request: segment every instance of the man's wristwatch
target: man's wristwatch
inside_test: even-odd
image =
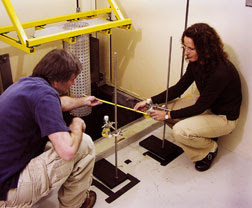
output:
[[[168,111],[166,111],[165,119],[167,119],[165,120],[169,119]]]

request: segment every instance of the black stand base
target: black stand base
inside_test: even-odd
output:
[[[140,145],[141,146],[147,149],[148,151],[144,153],[144,155],[148,155],[159,162],[163,166],[165,166],[170,162],[183,153],[183,150],[181,148],[174,144],[164,139],[164,148],[162,148],[162,144],[163,140],[160,139],[152,135],[151,136],[147,138],[139,143]]]
[[[124,174],[121,170],[117,169],[118,173],[118,177],[116,179],[115,174],[115,166],[111,164],[111,163],[104,159],[101,159],[95,163],[93,175],[99,180],[93,180],[93,185],[95,186],[109,196],[105,201],[106,201],[110,203],[119,197],[130,189],[138,183],[140,182],[139,180],[129,174]],[[127,180],[127,179],[131,181],[115,193],[109,189],[112,189],[123,182]],[[98,182],[101,181],[102,183]],[[105,185],[101,184],[104,183]]]

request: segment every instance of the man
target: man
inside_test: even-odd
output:
[[[49,194],[52,190],[59,189],[58,196],[60,207],[78,208],[81,207],[92,207],[96,199],[96,194],[92,191],[88,191],[92,181],[92,174],[95,158],[95,151],[92,139],[84,133],[86,127],[84,121],[79,118],[74,118],[68,127],[63,119],[62,111],[68,111],[81,106],[94,106],[102,103],[92,96],[80,98],[72,98],[65,96],[59,97],[59,95],[67,93],[70,87],[81,70],[80,61],[69,52],[64,50],[56,49],[48,53],[34,68],[32,76],[22,78],[17,82],[10,86],[0,97],[0,196],[0,207],[30,207],[43,197]],[[48,149],[44,151],[45,145],[50,140]]]
[[[183,45],[185,57],[189,62],[186,72],[176,84],[168,89],[168,101],[174,100],[168,104],[168,108],[172,111],[168,112],[157,110],[150,111],[150,116],[156,120],[167,120],[168,125],[172,127],[175,143],[178,144],[195,164],[195,168],[199,171],[204,171],[210,168],[211,163],[216,156],[218,150],[217,137],[231,133],[236,126],[240,111],[240,107],[242,99],[241,88],[241,84],[238,72],[232,63],[228,60],[227,55],[223,49],[223,44],[218,34],[213,28],[206,24],[202,23],[198,23],[191,26],[184,31],[181,40]],[[195,82],[200,95],[192,99],[186,98],[179,98],[193,82]],[[165,103],[166,91],[150,98],[152,103]],[[141,110],[146,110],[146,101],[141,101],[133,108]]]

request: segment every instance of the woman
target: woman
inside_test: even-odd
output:
[[[168,89],[168,100],[169,102],[168,107],[171,111],[167,112],[158,110],[151,110],[149,113],[152,118],[160,121],[167,120],[167,124],[173,128],[173,132],[175,143],[182,148],[191,160],[195,162],[195,168],[199,171],[204,171],[210,168],[212,161],[216,157],[218,149],[216,138],[231,133],[236,126],[240,111],[240,107],[242,99],[241,88],[241,84],[238,72],[232,63],[228,60],[228,56],[223,49],[223,44],[215,29],[204,23],[198,23],[191,26],[184,31],[181,40],[183,45],[185,57],[189,62],[185,73],[179,81],[173,86]],[[195,98],[179,98],[190,86],[195,81],[200,95]],[[151,97],[151,103],[165,103],[166,91]],[[143,111],[146,110],[146,101],[142,101],[137,103],[134,109]]]

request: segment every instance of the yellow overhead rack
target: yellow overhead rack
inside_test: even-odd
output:
[[[91,11],[83,12],[60,16],[56,17],[33,21],[21,23],[12,5],[10,0],[2,0],[9,17],[13,25],[0,27],[0,40],[6,43],[24,51],[28,53],[34,53],[36,47],[42,44],[58,40],[65,40],[69,42],[75,42],[77,36],[89,33],[98,32],[102,32],[109,35],[111,34],[111,29],[117,27],[129,30],[131,27],[132,22],[130,18],[125,19],[121,12],[114,0],[107,0],[110,6],[110,8],[99,9]],[[34,30],[43,29],[49,24],[57,23],[67,21],[78,21],[82,19],[99,18],[105,18],[100,16],[105,15],[112,14],[112,11],[117,19],[99,23],[96,25],[92,25],[69,30],[55,33],[38,37],[28,38],[24,30],[30,28],[36,28]],[[8,35],[8,32],[16,32],[18,39],[14,38]]]

